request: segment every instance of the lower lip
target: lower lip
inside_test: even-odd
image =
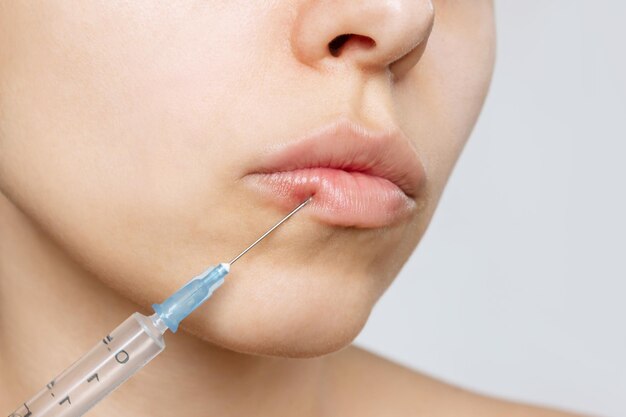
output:
[[[315,217],[325,223],[337,226],[371,228],[389,226],[405,219],[415,210],[416,204],[398,186],[386,179],[362,173],[328,168],[309,168],[284,172],[250,174],[245,178],[252,186],[273,200],[286,210],[291,209],[309,197],[313,198],[307,209]]]

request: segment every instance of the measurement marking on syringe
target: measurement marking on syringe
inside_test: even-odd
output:
[[[123,364],[127,363],[130,358],[129,354],[124,350],[120,350],[115,356],[116,361],[121,364]]]
[[[67,402],[68,406],[72,405],[71,399],[69,393],[71,393],[84,383],[90,383],[95,379],[98,383],[101,382],[99,372],[95,372],[86,379],[80,381],[65,391],[68,395],[61,401],[57,404],[60,406]],[[116,354],[109,356],[102,361],[95,371],[99,371],[114,358],[116,362],[122,365],[126,364],[130,359],[129,353],[124,349],[120,349]],[[114,339],[111,335],[108,335],[102,339],[103,344],[106,346],[108,351],[111,352],[109,345]],[[132,344],[135,340],[141,336],[140,334],[135,334],[132,338],[126,341],[123,347],[126,347]],[[48,386],[48,389],[55,385],[56,381],[52,381]]]
[[[52,380],[51,382],[46,385],[46,386],[50,392],[51,396],[54,397],[55,397],[55,395],[53,391],[52,393],[52,388],[53,388],[55,384],[55,380]]]
[[[111,351],[110,347],[107,345],[114,339],[109,335],[108,335],[103,339],[103,343],[107,346],[107,350],[110,351]]]

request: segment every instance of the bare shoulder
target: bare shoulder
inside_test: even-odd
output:
[[[517,417],[578,417],[573,414],[496,399],[474,393],[442,382],[399,365],[356,347],[350,347],[329,357],[332,388],[329,392],[342,415],[379,416],[477,417],[494,417],[498,416]]]

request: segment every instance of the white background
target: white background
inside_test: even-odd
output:
[[[548,0],[534,1],[504,0],[496,1],[499,44],[495,77],[484,112],[454,172],[430,228],[414,256],[375,309],[369,323],[357,341],[362,346],[414,368],[459,385],[490,394],[611,417],[626,417],[626,2],[621,0]]]

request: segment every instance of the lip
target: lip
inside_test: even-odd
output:
[[[389,226],[409,217],[416,209],[415,201],[425,181],[425,171],[416,151],[401,130],[395,127],[377,131],[372,131],[348,119],[341,119],[311,132],[303,137],[271,148],[260,158],[255,169],[245,176],[245,181],[255,189],[285,210],[290,209],[313,194],[313,199],[306,210],[325,223],[338,226],[370,228]]]

